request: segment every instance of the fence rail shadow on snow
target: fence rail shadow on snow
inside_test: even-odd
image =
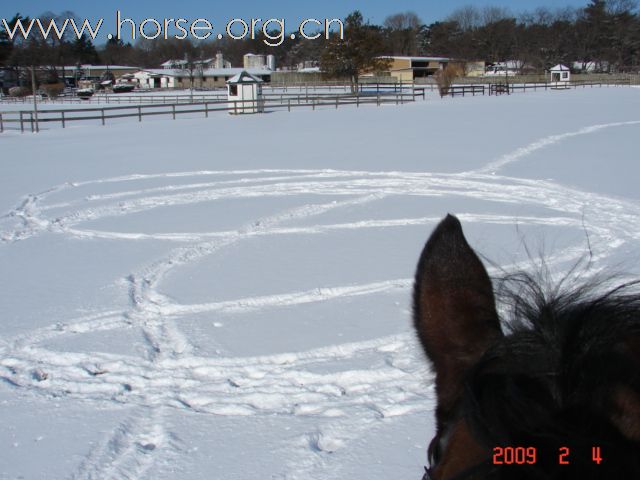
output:
[[[214,112],[242,113],[246,109],[254,109],[263,108],[267,110],[286,109],[290,111],[294,108],[309,107],[313,110],[323,107],[332,107],[336,109],[341,106],[374,104],[379,106],[385,104],[403,104],[425,98],[425,88],[414,88],[410,93],[403,91],[384,93],[369,93],[334,95],[271,95],[261,100],[230,101],[225,99],[186,103],[171,103],[140,105],[114,106],[93,108],[44,109],[37,112],[33,110],[4,111],[0,113],[0,134],[6,130],[14,130],[38,132],[41,124],[55,123],[64,128],[71,122],[88,121],[98,121],[105,126],[108,120],[127,118],[137,118],[139,123],[148,116],[170,115],[175,120],[177,116],[187,114],[202,114],[207,117]]]

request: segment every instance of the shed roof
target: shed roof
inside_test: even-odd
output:
[[[570,70],[567,66],[560,64],[558,64],[550,69],[550,71],[570,71]]]
[[[239,73],[228,80],[227,83],[235,84],[240,83],[262,83],[262,80],[244,70]]]

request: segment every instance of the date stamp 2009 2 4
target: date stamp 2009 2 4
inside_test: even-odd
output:
[[[534,465],[538,460],[538,452],[536,447],[516,447],[508,446],[504,447],[498,446],[493,448],[493,458],[492,463],[495,465]],[[558,449],[557,455],[558,465],[569,465],[571,461],[571,452],[569,448],[563,446]],[[603,460],[600,446],[593,446],[591,450],[591,460],[596,464],[601,464]]]

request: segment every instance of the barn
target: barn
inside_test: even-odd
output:
[[[450,61],[450,58],[440,57],[408,56],[384,56],[378,58],[389,60],[390,64],[389,69],[383,73],[388,74],[400,82],[412,82],[419,78],[423,78],[432,76],[438,71],[443,69]]]

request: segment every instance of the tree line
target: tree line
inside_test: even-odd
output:
[[[640,14],[635,0],[591,0],[583,8],[541,9],[515,14],[503,7],[464,7],[456,10],[445,19],[426,24],[413,12],[398,13],[387,17],[380,26],[366,21],[360,12],[354,12],[345,19],[345,36],[340,40],[335,32],[329,40],[307,40],[301,37],[287,41],[277,47],[267,46],[259,34],[255,39],[202,41],[163,39],[150,40],[140,39],[133,44],[114,39],[96,47],[87,36],[42,39],[35,35],[26,40],[18,38],[11,39],[4,29],[0,29],[0,67],[18,70],[22,67],[35,66],[48,67],[49,81],[57,81],[58,67],[87,63],[111,65],[133,65],[145,68],[159,67],[167,59],[211,59],[219,52],[235,66],[242,65],[242,56],[250,52],[276,55],[277,66],[294,68],[303,62],[319,65],[323,71],[336,76],[356,78],[364,70],[384,69],[385,63],[376,58],[381,55],[438,56],[471,61],[499,62],[518,59],[520,67],[541,71],[557,63],[573,63],[594,64],[603,71],[637,70],[640,65]],[[40,20],[72,18],[73,12],[47,13],[40,15]],[[28,23],[28,18],[17,14],[6,23],[12,29],[18,19]]]

